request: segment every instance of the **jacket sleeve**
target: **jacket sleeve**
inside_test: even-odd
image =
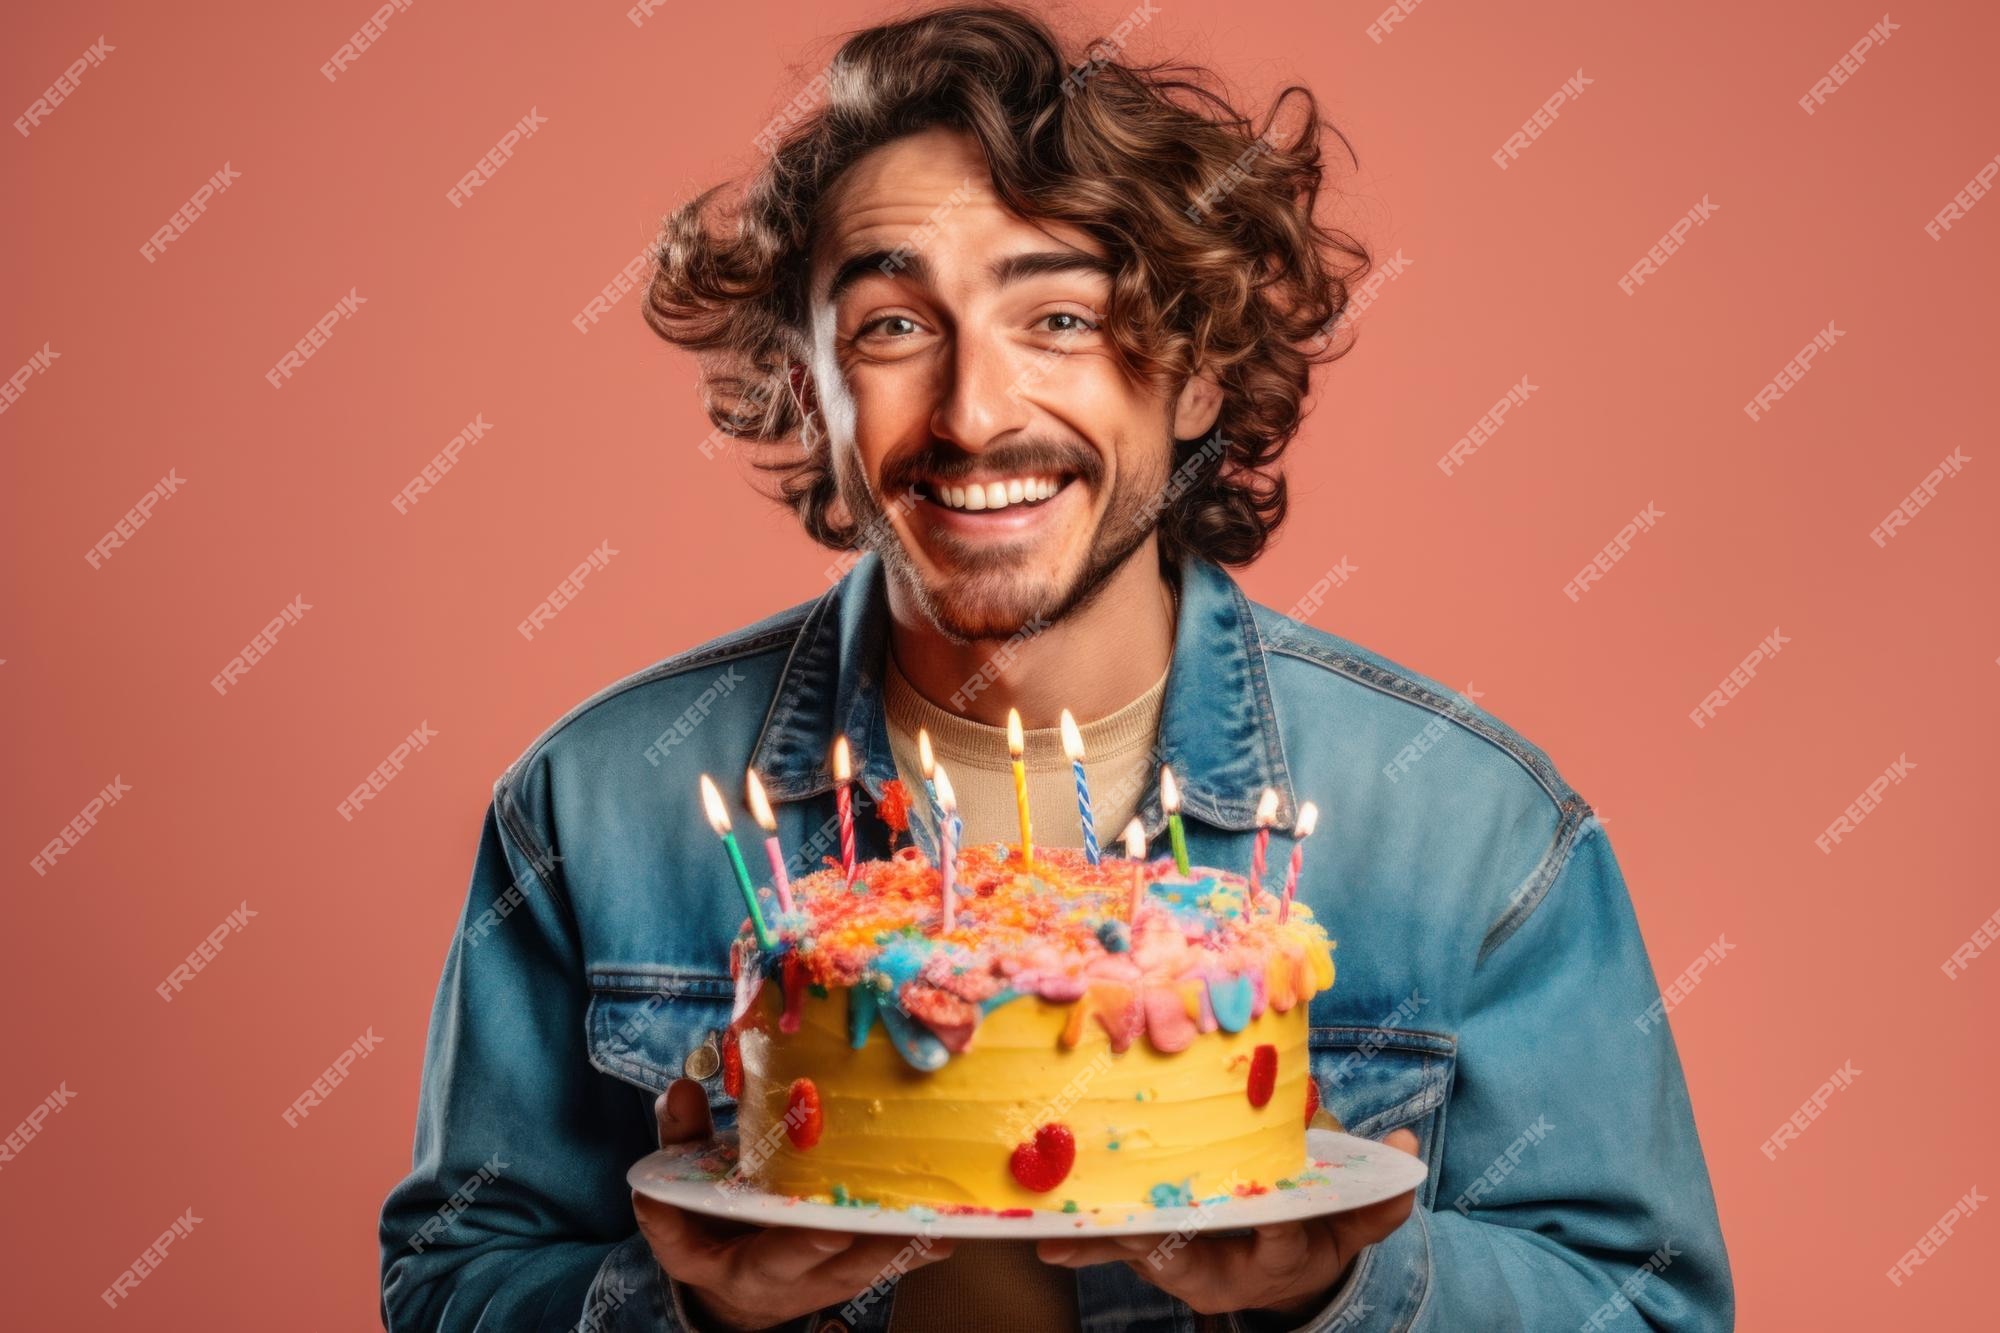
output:
[[[592,1069],[585,1046],[586,979],[575,921],[561,889],[560,865],[510,807],[503,782],[487,812],[467,902],[448,955],[429,1023],[411,1173],[389,1193],[381,1215],[382,1316],[391,1333],[645,1328],[679,1330],[658,1266],[637,1231],[624,1174],[631,1163],[658,1145],[651,1112],[631,1089]]]
[[[1622,875],[1598,820],[1587,817],[1544,897],[1480,960],[1463,1024],[1434,1206],[1418,1208],[1396,1233],[1362,1252],[1329,1305],[1300,1327],[1320,1333],[1445,1333],[1460,1330],[1704,1333],[1734,1328],[1733,1284],[1677,1050],[1656,1004],[1659,994]]]

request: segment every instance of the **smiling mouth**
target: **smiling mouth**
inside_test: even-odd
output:
[[[953,482],[921,478],[914,482],[911,489],[915,495],[945,509],[961,513],[980,512],[1029,511],[1049,502],[1078,478],[1072,473],[1036,473]]]

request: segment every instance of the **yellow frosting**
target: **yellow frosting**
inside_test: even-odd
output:
[[[1091,998],[1058,1004],[1029,994],[999,1004],[981,1018],[969,1047],[932,1072],[911,1068],[875,1023],[861,1049],[850,1046],[847,987],[803,995],[796,1032],[781,1032],[782,997],[778,985],[766,983],[741,1023],[740,1145],[745,1172],[760,1188],[784,1194],[908,1206],[1061,1209],[1067,1201],[1084,1210],[1185,1203],[1273,1186],[1306,1166],[1308,1006],[1267,1007],[1240,1032],[1208,1030],[1175,1054],[1163,1054],[1141,1039],[1114,1054],[1106,1027],[1090,1019]],[[1034,1140],[1040,1125],[1066,1125],[1076,1148],[1068,1176],[1044,1194],[1022,1187],[1009,1166],[1016,1147]],[[809,1079],[817,1093],[822,1127],[813,1147],[795,1146],[786,1121],[792,1086]],[[1270,988],[1312,990],[1331,982],[1331,962],[1321,950],[1300,977],[1281,959],[1272,959]],[[1248,1090],[1254,1051],[1267,1044],[1276,1052],[1273,1090],[1265,1106],[1252,1107]],[[1198,984],[1184,988],[1191,1017],[1199,1007]]]

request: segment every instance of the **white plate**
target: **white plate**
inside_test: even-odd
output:
[[[754,1190],[734,1174],[736,1135],[724,1130],[712,1142],[668,1147],[639,1160],[628,1172],[628,1184],[641,1194],[693,1212],[763,1226],[807,1227],[860,1234],[909,1235],[972,1239],[1061,1237],[1084,1231],[1094,1235],[1189,1233],[1236,1228],[1322,1216],[1358,1208],[1407,1192],[1426,1178],[1427,1169],[1420,1159],[1380,1144],[1331,1130],[1307,1130],[1307,1160],[1301,1162],[1296,1187],[1187,1207],[1102,1209],[1070,1213],[1043,1209],[1016,1216],[809,1202]]]

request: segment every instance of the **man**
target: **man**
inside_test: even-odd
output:
[[[781,491],[816,538],[867,552],[829,592],[613,685],[558,722],[496,782],[461,932],[447,962],[430,1031],[414,1168],[383,1210],[384,1317],[393,1329],[1193,1329],[1728,1329],[1733,1315],[1729,1271],[1682,1074],[1621,875],[1601,825],[1538,749],[1469,701],[1376,655],[1248,601],[1222,566],[1253,560],[1286,514],[1278,457],[1298,428],[1310,368],[1332,345],[1359,249],[1312,220],[1320,169],[1316,110],[1288,137],[1101,51],[1072,59],[1036,18],[982,6],[938,11],[854,35],[829,69],[825,102],[786,132],[733,218],[711,219],[704,195],[669,220],[647,316],[663,337],[709,355],[710,414],[734,437],[780,447]],[[1349,1130],[1421,1156],[1430,1173],[1415,1195],[1329,1219],[1198,1239],[1155,1266],[1152,1240],[990,1245],[729,1227],[626,1193],[624,1170],[658,1142],[700,1138],[733,1119],[717,1049],[732,1003],[725,954],[743,910],[694,797],[696,774],[759,774],[798,874],[837,849],[829,752],[844,734],[855,756],[862,858],[888,851],[878,806],[890,779],[913,780],[920,729],[953,774],[970,840],[1010,837],[1003,720],[1021,711],[1043,838],[1076,843],[1056,727],[1063,708],[1082,722],[1102,830],[1135,813],[1160,834],[1159,764],[1174,767],[1195,862],[1247,865],[1260,792],[1277,791],[1281,833],[1310,798],[1325,812],[1299,892],[1339,939],[1337,985],[1313,999],[1311,1061],[1324,1106]]]

